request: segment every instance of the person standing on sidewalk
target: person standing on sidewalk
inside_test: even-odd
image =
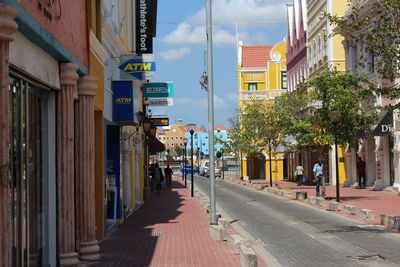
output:
[[[323,165],[321,164],[321,160],[318,160],[315,164],[313,168],[314,177],[314,181],[316,184],[316,196],[319,197],[320,195],[320,186],[322,182],[323,174]]]
[[[157,194],[160,194],[161,190],[161,184],[164,179],[164,177],[161,168],[160,168],[158,163],[155,163],[154,168],[154,172],[153,181],[154,181],[156,186],[156,190]]]
[[[365,174],[366,164],[362,159],[360,156],[358,159],[357,166],[356,164],[357,168],[358,180],[358,185],[359,189],[360,189],[366,185],[366,178]]]
[[[304,169],[301,165],[299,165],[296,167],[297,177],[297,185],[300,186],[301,186],[303,177],[303,173]]]
[[[164,169],[164,173],[166,181],[167,187],[169,189],[171,189],[171,185],[172,177],[173,172],[172,169],[169,164],[168,164],[166,168]]]

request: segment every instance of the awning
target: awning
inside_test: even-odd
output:
[[[165,149],[165,145],[159,141],[156,137],[150,137],[149,140],[149,153],[151,154],[160,153],[158,152],[163,152]]]
[[[380,113],[377,121],[375,125],[374,126],[373,132],[373,136],[386,136],[391,135],[391,130],[393,126],[393,111],[389,110],[385,110]]]

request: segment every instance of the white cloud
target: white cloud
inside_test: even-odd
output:
[[[239,39],[244,41],[247,45],[260,44],[265,44],[268,39],[266,33],[254,33],[250,36],[246,27],[253,26],[257,26],[264,27],[268,24],[273,23],[282,23],[286,22],[286,4],[287,0],[215,0],[213,3],[213,9],[212,13],[213,19],[213,43],[219,45],[236,44],[236,37],[233,27],[236,23],[240,26],[239,33]],[[198,44],[203,44],[206,42],[205,25],[205,9],[203,8],[176,27],[178,28],[160,39],[167,44],[179,44],[183,45]],[[227,25],[231,25],[229,31],[225,29]]]
[[[182,48],[168,50],[164,52],[160,52],[160,57],[167,61],[174,60],[176,60],[184,57],[189,54],[190,54],[191,50],[190,48],[184,47],[180,47]]]
[[[273,23],[286,22],[286,6],[287,0],[215,0],[213,3],[212,18],[214,24],[252,24]],[[186,22],[193,24],[205,24],[205,9],[203,8],[194,15],[189,18]]]
[[[202,44],[206,43],[206,33],[205,26],[193,26],[185,22],[183,22],[177,26],[176,30],[161,38],[162,41],[169,44],[182,44],[186,45],[191,44]],[[225,31],[217,27],[213,28],[213,43],[218,44],[235,44],[236,40],[235,35],[227,31]]]

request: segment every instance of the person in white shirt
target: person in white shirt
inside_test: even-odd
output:
[[[321,160],[318,160],[315,164],[313,168],[314,177],[314,181],[316,184],[316,196],[320,196],[320,185],[322,184],[323,172],[323,164],[321,164]]]
[[[300,186],[301,186],[303,177],[303,172],[304,170],[302,166],[300,165],[296,167],[297,175],[297,185]]]

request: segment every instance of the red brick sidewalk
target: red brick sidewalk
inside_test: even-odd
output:
[[[369,224],[380,224],[381,214],[385,214],[397,216],[400,216],[400,196],[398,192],[380,191],[375,191],[368,189],[360,189],[349,187],[340,187],[340,195],[341,205],[353,205],[357,207],[357,210],[364,209],[374,210],[375,220],[366,222]],[[297,183],[285,181],[278,181],[278,186],[282,189],[291,191],[292,199],[296,198],[295,192],[303,191],[306,192],[308,196],[316,196],[315,186],[297,186]],[[336,201],[336,186],[326,186],[326,199],[329,201]],[[335,212],[341,215],[364,222],[358,215],[346,215],[343,210]],[[261,183],[267,185],[269,185],[268,181],[251,181],[255,183]],[[320,207],[322,209],[327,209],[327,205]],[[236,179],[232,177],[228,177],[231,179]]]
[[[173,180],[173,190],[163,189],[161,195],[154,196],[149,203],[142,206],[136,213],[129,217],[126,223],[121,225],[100,244],[102,256],[101,262],[91,266],[174,266],[239,266],[240,257],[230,252],[226,242],[217,242],[209,237],[209,218],[205,210],[190,195],[190,190],[184,188],[180,182]]]

